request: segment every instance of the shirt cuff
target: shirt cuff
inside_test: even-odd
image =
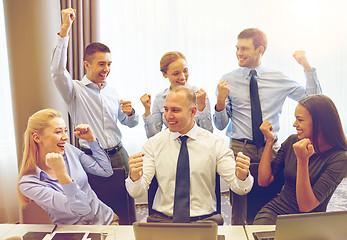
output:
[[[254,180],[253,176],[249,173],[248,177],[243,181],[239,179],[235,176],[236,178],[236,183],[239,189],[246,194],[252,189],[253,184]]]
[[[69,35],[66,36],[62,38],[60,35],[57,35],[56,40],[56,46],[61,48],[69,46],[68,45],[69,39]]]
[[[87,142],[91,150],[93,150],[94,148],[94,150],[102,148],[99,143],[98,139],[94,140],[96,141],[91,142]]]
[[[134,181],[128,176],[125,181],[126,188],[129,194],[134,198],[136,198],[142,196],[144,191],[143,192],[142,185],[142,177],[136,181]]]
[[[316,68],[312,68],[312,72],[308,72],[304,71],[305,75],[307,79],[317,79],[317,75]]]
[[[226,110],[226,109],[225,107],[222,111],[218,112],[217,112],[215,108],[215,115],[214,113],[215,117],[221,117],[225,115],[227,115]]]
[[[144,114],[142,115],[144,123],[147,125],[151,124],[152,122],[152,114],[150,114],[147,116],[145,116]]]

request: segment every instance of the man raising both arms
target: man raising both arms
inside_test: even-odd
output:
[[[226,134],[231,138],[230,145],[236,155],[240,151],[251,158],[251,165],[255,165],[259,163],[265,143],[264,137],[259,129],[262,121],[269,121],[273,127],[272,131],[276,140],[279,132],[279,119],[282,107],[287,97],[297,101],[309,95],[317,94],[321,93],[320,85],[316,74],[316,70],[310,66],[306,58],[304,51],[296,51],[293,56],[298,63],[304,68],[306,80],[306,86],[301,86],[295,81],[291,80],[278,71],[265,68],[261,63],[261,59],[267,47],[267,39],[265,33],[256,28],[250,28],[242,31],[238,36],[237,49],[236,54],[240,68],[224,75],[218,85],[217,103],[215,107],[214,122],[217,129],[222,130],[226,127],[231,119],[231,128],[229,127]],[[246,223],[246,214],[248,223],[252,223],[255,216],[262,206],[261,200],[265,194],[262,188],[261,195],[251,196],[258,191],[256,168],[250,167],[252,174],[255,178],[254,186],[248,196],[239,196],[232,193],[232,224],[242,225]],[[278,148],[278,141],[274,146]],[[253,196],[254,202],[250,201]],[[256,172],[252,172],[253,168]],[[254,135],[259,137],[254,138]]]

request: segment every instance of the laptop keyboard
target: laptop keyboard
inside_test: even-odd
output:
[[[276,239],[274,237],[275,235],[275,231],[263,231],[261,232],[253,232],[254,239],[257,240],[272,240]]]

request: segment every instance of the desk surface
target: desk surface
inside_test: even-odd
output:
[[[100,232],[104,232],[108,233],[106,240],[134,240],[133,226],[119,226],[97,225],[60,225],[56,227],[56,231],[81,231]],[[31,231],[34,232],[50,232],[54,229],[54,225],[48,225],[26,224],[0,224],[0,239],[3,240],[9,237],[16,236],[22,236],[26,233]],[[225,235],[225,240],[248,240],[244,230],[243,226],[218,226],[218,235]],[[252,231],[261,231],[274,230],[275,226],[245,226],[248,233],[249,239],[254,239],[252,235]]]
[[[2,237],[6,234],[13,228],[17,225],[15,224],[0,224],[0,239],[2,239]]]

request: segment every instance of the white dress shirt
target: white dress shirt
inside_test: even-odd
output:
[[[215,179],[216,171],[228,184],[230,189],[238,194],[242,195],[246,194],[251,190],[253,183],[253,178],[250,174],[244,181],[239,180],[235,174],[235,163],[233,151],[227,145],[224,140],[210,132],[199,127],[195,124],[193,128],[186,134],[189,138],[187,140],[187,144],[189,156],[190,172],[190,209],[191,217],[204,215],[212,213],[216,211],[215,185]],[[177,132],[171,132],[167,129],[160,132],[148,140],[143,147],[143,152],[145,155],[143,158],[143,176],[138,180],[134,182],[128,177],[126,180],[126,186],[129,193],[133,198],[140,197],[148,188],[155,174],[158,181],[158,189],[153,202],[153,209],[169,216],[173,216],[173,208],[177,162],[181,144],[178,138],[181,134]]]

